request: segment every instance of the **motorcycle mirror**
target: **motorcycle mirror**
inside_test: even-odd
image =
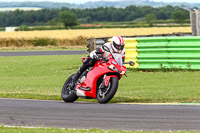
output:
[[[107,46],[103,45],[102,47],[105,51],[110,52],[110,50]]]
[[[135,64],[133,61],[129,61],[129,65],[132,66],[136,65]]]

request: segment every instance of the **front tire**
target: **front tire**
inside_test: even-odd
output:
[[[98,86],[97,87],[98,91],[97,89],[97,98],[99,103],[104,104],[108,102],[112,99],[116,92],[118,88],[118,78],[114,77],[111,77],[109,83],[107,87],[103,88],[99,87],[101,86],[101,84]]]
[[[79,98],[76,94],[74,90],[75,86],[74,87],[74,83],[72,79],[72,78],[74,75],[75,74],[72,75],[66,80],[64,84],[61,92],[61,96],[64,102],[73,102],[77,100]]]

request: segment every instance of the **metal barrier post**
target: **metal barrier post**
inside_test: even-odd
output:
[[[89,53],[95,49],[96,49],[96,39],[95,38],[91,38],[87,40],[88,44],[87,48],[88,48],[87,52]]]
[[[194,10],[190,10],[190,18],[192,30],[192,35],[195,36],[200,36],[200,11],[195,9]]]

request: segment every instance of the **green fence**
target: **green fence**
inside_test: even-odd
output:
[[[138,64],[135,68],[142,69],[200,69],[200,37],[146,37],[142,38],[132,38],[124,39],[128,41],[128,45],[126,45],[126,60],[130,60],[132,58],[137,60],[133,60]],[[136,45],[136,52],[139,54],[135,54],[135,52],[131,53],[132,48],[132,44],[135,48]],[[135,43],[135,39],[136,41],[138,43]],[[133,41],[130,40],[132,39]]]

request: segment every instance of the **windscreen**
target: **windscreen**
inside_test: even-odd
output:
[[[118,64],[122,66],[123,65],[122,60],[122,55],[117,53],[113,53],[114,58],[118,63]]]

